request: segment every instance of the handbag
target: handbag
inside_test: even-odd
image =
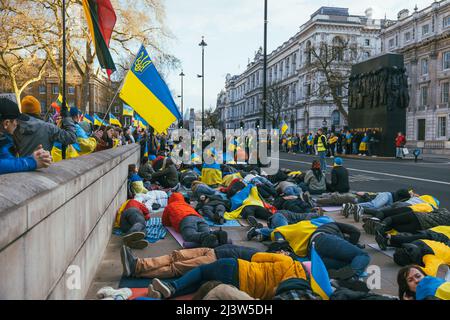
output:
[[[409,150],[407,148],[403,148],[402,151],[404,155],[408,155],[409,154]]]

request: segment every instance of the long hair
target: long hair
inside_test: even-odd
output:
[[[314,160],[312,164],[311,170],[319,183],[323,177],[323,174],[321,170],[321,166],[319,161],[318,160]]]
[[[426,276],[425,272],[423,270],[420,266],[416,265],[410,265],[400,269],[398,272],[397,278],[397,282],[399,290],[399,299],[402,301],[405,294],[416,299],[416,293],[411,291],[407,283],[407,278],[409,273],[411,269],[416,269],[421,272],[424,276]]]

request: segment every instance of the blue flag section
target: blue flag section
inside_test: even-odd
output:
[[[321,258],[317,252],[315,248],[314,243],[311,252],[311,287],[315,293],[321,296],[325,300],[329,300],[329,298],[333,292],[330,281],[329,277],[328,272]]]

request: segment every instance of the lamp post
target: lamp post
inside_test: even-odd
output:
[[[204,133],[204,51],[207,44],[204,40],[204,36],[202,36],[202,40],[200,44],[198,45],[202,47],[202,76],[201,74],[202,82],[202,137]]]
[[[266,120],[267,98],[267,36],[268,14],[268,2],[269,1],[265,0],[264,5],[264,49],[263,70],[263,97],[262,101],[263,105],[263,121],[262,128],[266,130]]]
[[[328,130],[327,129],[327,125],[328,123],[325,117],[322,123],[324,131]]]
[[[181,124],[181,128],[185,127],[184,126],[184,82],[183,82],[185,74],[184,75],[183,69],[179,75],[181,79],[181,97],[180,95],[181,101],[181,117],[182,115]]]

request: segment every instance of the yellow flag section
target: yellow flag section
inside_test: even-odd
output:
[[[126,77],[120,93],[120,97],[125,103],[133,108],[148,124],[154,128],[157,133],[163,133],[176,121],[181,119],[181,115],[175,103],[167,86],[159,74],[157,70],[144,47],[142,46],[131,68]]]
[[[256,186],[248,185],[248,186],[232,197],[231,201],[232,205],[232,209],[236,209],[231,212],[226,212],[223,217],[228,220],[235,220],[240,218],[242,210],[247,206],[257,206],[264,207],[264,204],[259,195],[258,190]],[[248,193],[248,188],[250,190]]]

